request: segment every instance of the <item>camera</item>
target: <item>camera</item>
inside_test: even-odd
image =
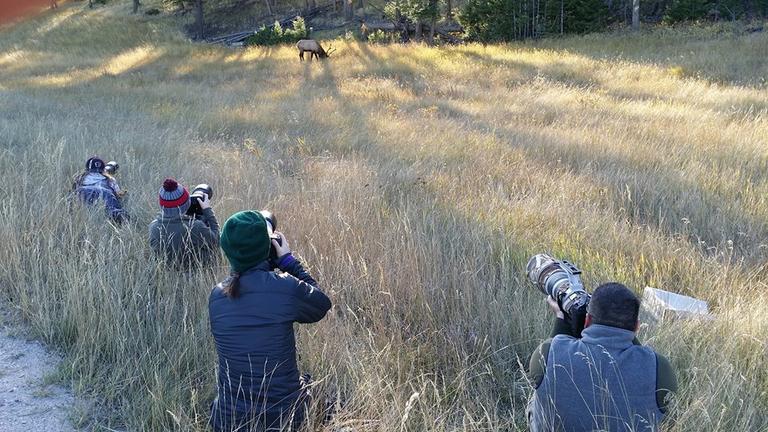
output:
[[[211,186],[207,184],[200,184],[195,187],[190,195],[190,200],[191,204],[186,214],[190,216],[202,215],[203,212],[200,203],[203,199],[203,195],[206,194],[210,200],[213,196],[213,190]]]
[[[547,254],[542,253],[532,256],[525,267],[528,279],[543,293],[556,301],[563,312],[574,333],[574,336],[579,337],[584,327],[584,321],[591,296],[585,289],[579,275],[583,273],[576,266],[565,260],[559,260]]]
[[[106,173],[112,176],[114,176],[118,170],[119,168],[119,164],[115,161],[110,161],[105,165],[104,169]]]
[[[274,232],[277,228],[277,220],[275,216],[271,211],[265,210],[261,210],[259,213],[263,216],[267,223],[268,234],[270,238],[276,240],[278,244],[282,245],[282,238],[274,234]],[[274,246],[270,246],[270,251],[269,258],[271,262],[276,263],[277,259],[277,253]]]

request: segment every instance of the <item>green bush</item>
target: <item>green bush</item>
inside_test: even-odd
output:
[[[382,30],[379,29],[367,35],[368,43],[377,44],[385,44],[391,42],[391,37]]]
[[[279,22],[275,22],[273,26],[269,27],[263,26],[253,35],[246,39],[245,45],[275,45],[283,43],[293,43],[308,37],[305,21],[302,17],[297,17],[292,23],[292,28],[284,30]]]
[[[296,17],[292,23],[292,28],[284,31],[283,36],[284,42],[296,42],[300,40],[308,37],[308,33],[306,27],[305,20],[301,17]]]
[[[245,40],[245,45],[274,45],[280,42],[283,34],[278,22],[276,26],[269,27],[263,26],[251,36]]]

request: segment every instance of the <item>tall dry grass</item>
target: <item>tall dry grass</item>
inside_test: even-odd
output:
[[[29,319],[38,336],[62,349],[67,356],[60,377],[99,403],[93,411],[74,415],[80,425],[135,430],[203,430],[214,391],[214,351],[207,324],[208,289],[228,272],[225,266],[191,274],[170,272],[148,253],[147,226],[156,211],[156,191],[165,176],[175,176],[188,186],[205,180],[216,187],[214,208],[221,220],[243,208],[271,208],[289,239],[336,304],[324,322],[299,329],[300,364],[318,380],[317,394],[339,395],[339,413],[330,424],[310,423],[316,430],[394,431],[476,431],[520,429],[529,389],[522,366],[551,323],[540,295],[523,281],[522,268],[528,256],[545,249],[583,266],[589,286],[616,279],[638,290],[650,285],[707,299],[718,319],[643,330],[641,339],[672,360],[682,385],[668,431],[768,431],[766,238],[768,234],[767,94],[764,84],[768,35],[698,30],[661,30],[637,36],[571,38],[534,44],[431,48],[424,46],[374,46],[342,41],[330,62],[300,63],[291,47],[239,50],[189,43],[180,35],[176,19],[129,16],[129,3],[114,2],[91,12],[77,4],[0,31],[0,189],[0,292]],[[114,229],[97,214],[68,209],[64,199],[70,178],[92,153],[121,162],[119,181],[129,192],[130,225]]]

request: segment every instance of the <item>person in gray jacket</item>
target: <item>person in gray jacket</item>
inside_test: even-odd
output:
[[[167,178],[159,192],[159,202],[162,212],[149,226],[149,237],[152,250],[159,255],[164,257],[178,268],[187,268],[191,266],[201,265],[206,266],[218,261],[219,224],[211,207],[209,197],[204,194],[200,204],[202,214],[199,218],[186,214],[191,204],[189,191],[172,178]]]
[[[548,304],[557,317],[552,337],[541,344],[530,358],[529,376],[536,390],[527,410],[530,431],[566,431],[570,432],[593,431],[630,432],[657,431],[669,407],[669,396],[678,389],[674,371],[666,358],[654,352],[651,348],[640,345],[635,336],[639,323],[638,318],[640,302],[633,292],[620,283],[608,283],[596,288],[589,303],[584,329],[580,335],[573,335],[557,302],[547,297]]]

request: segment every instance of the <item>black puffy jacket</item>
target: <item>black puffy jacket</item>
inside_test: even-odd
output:
[[[244,430],[269,430],[292,421],[295,426],[303,420],[303,411],[297,402],[303,397],[296,357],[296,350],[293,323],[313,323],[322,319],[331,307],[331,301],[317,286],[315,280],[304,270],[299,261],[292,258],[281,261],[281,272],[275,272],[267,260],[245,272],[239,278],[239,296],[232,298],[226,296],[220,286],[214,287],[209,298],[210,325],[218,354],[218,395],[213,404],[211,424],[218,431],[231,431],[245,426]]]

